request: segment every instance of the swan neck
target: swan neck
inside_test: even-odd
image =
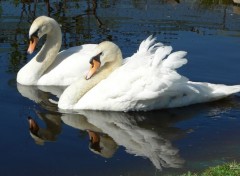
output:
[[[46,41],[39,52],[33,59],[37,62],[38,62],[43,65],[42,66],[41,70],[42,74],[41,75],[46,71],[48,67],[52,64],[56,57],[60,49],[62,42],[61,40],[62,36],[60,29],[59,30],[53,31],[47,34]]]
[[[81,94],[80,94],[78,99],[80,99],[90,90],[95,86],[101,81],[107,78],[118,66],[118,64],[114,63],[115,64],[107,63],[106,63],[99,72],[90,79],[89,80],[85,80],[85,86],[83,83],[84,87],[82,89]]]

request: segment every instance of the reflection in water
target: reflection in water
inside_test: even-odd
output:
[[[62,122],[74,128],[87,132],[89,136],[89,149],[94,153],[106,158],[112,158],[119,146],[123,146],[127,153],[146,158],[150,160],[157,169],[166,168],[178,168],[184,165],[184,160],[179,155],[178,149],[173,146],[171,141],[180,139],[190,132],[194,131],[194,129],[183,130],[174,126],[175,123],[188,119],[207,110],[209,116],[217,116],[231,107],[236,106],[231,101],[225,100],[208,104],[199,105],[183,108],[171,109],[159,111],[145,112],[131,112],[127,113],[121,112],[80,111],[76,114],[61,114],[56,112],[57,106],[58,105],[49,103],[49,97],[53,96],[49,92],[53,92],[52,87],[44,87],[44,91],[41,90],[33,86],[18,86],[18,89],[24,97],[26,97],[40,104],[45,109],[49,109],[53,112],[36,113],[39,118],[46,124],[46,128],[40,128],[32,118],[29,119],[30,133],[37,144],[42,144],[46,141],[55,141],[60,133]]]
[[[177,168],[182,166],[183,161],[180,157],[176,148],[172,146],[168,136],[177,136],[183,132],[179,133],[180,129],[176,129],[170,128],[169,133],[167,129],[165,132],[166,137],[162,136],[161,132],[159,133],[151,129],[156,129],[161,131],[159,127],[159,124],[163,125],[163,122],[151,124],[150,127],[147,126],[150,116],[155,116],[151,113],[141,114],[135,113],[111,112],[85,111],[81,111],[77,114],[62,114],[62,115],[51,113],[37,113],[38,117],[44,121],[47,127],[46,129],[40,128],[31,117],[29,120],[31,135],[37,144],[42,144],[46,141],[52,141],[56,140],[56,135],[60,134],[61,125],[59,116],[61,116],[61,120],[66,124],[75,128],[85,131],[87,131],[90,137],[89,150],[106,158],[111,158],[119,146],[123,146],[126,148],[126,152],[139,156],[149,158],[156,168],[161,169],[161,167],[167,167]],[[44,91],[40,90],[38,86],[26,86],[18,85],[18,89],[22,96],[26,97],[40,104],[42,107],[52,111],[58,106],[54,104],[48,105],[51,94],[47,92],[54,92],[51,87],[44,87]],[[158,118],[165,119],[170,117],[174,114],[166,112],[161,114],[166,118],[160,117]],[[163,126],[163,128],[168,128],[168,123],[167,126]],[[158,116],[162,116],[158,112]],[[143,123],[145,125],[139,125]]]
[[[96,132],[89,130],[87,130],[87,131],[89,135],[90,141],[89,148],[96,152],[100,153],[102,152],[102,148],[100,146],[100,140],[101,142],[100,134]]]
[[[36,144],[42,145],[45,143],[43,142],[52,141],[56,141],[57,137],[57,135],[59,135],[61,131],[61,122],[60,115],[55,113],[56,114],[48,114],[44,113],[36,112],[37,116],[45,123],[46,127],[47,128],[42,128],[38,126],[37,122],[31,117],[29,116],[28,118],[30,134],[31,136],[34,140]]]
[[[178,153],[178,149],[173,147],[169,139],[156,131],[152,129],[160,130],[160,129],[157,123],[149,126],[140,126],[140,124],[145,123],[143,124],[148,125],[148,118],[151,117],[147,114],[144,115],[136,113],[132,114],[119,112],[109,112],[87,111],[81,111],[80,114],[70,115],[65,114],[61,118],[64,123],[82,130],[87,130],[92,133],[88,135],[94,136],[96,141],[99,141],[99,149],[101,150],[96,152],[96,148],[93,153],[97,153],[104,157],[109,157],[114,153],[118,146],[122,146],[127,150],[125,151],[129,153],[137,156],[141,156],[150,160],[158,170],[162,167],[173,168],[177,168],[181,167],[184,162],[180,157]],[[95,128],[93,129],[89,128],[91,124]],[[84,127],[83,125],[82,121],[85,121]],[[179,134],[173,134],[177,136]],[[90,142],[90,146],[93,144]],[[171,129],[169,131],[171,134]]]
[[[47,141],[55,141],[58,134],[59,136],[61,129],[61,121],[70,126],[88,132],[90,140],[89,141],[89,150],[105,158],[112,158],[119,146],[123,146],[128,153],[146,158],[148,158],[154,165],[157,169],[161,169],[162,167],[171,168],[178,168],[182,166],[184,162],[179,156],[178,151],[171,143],[169,136],[178,136],[185,132],[184,131],[165,126],[159,127],[159,123],[155,124],[149,124],[148,118],[152,118],[150,116],[141,114],[131,114],[115,112],[82,111],[80,114],[62,114],[60,121],[59,114],[46,114],[36,113],[43,120],[47,127],[43,128],[39,127],[36,122],[31,118],[29,118],[30,133],[35,142],[42,145]],[[165,131],[164,135],[161,134],[161,130]],[[147,126],[141,126],[142,123]]]
[[[114,140],[108,135],[100,132],[96,132],[91,130],[85,130],[88,132],[90,139],[89,145],[89,149],[94,153],[99,155],[105,158],[109,158],[113,157],[113,156],[116,151],[118,147],[118,146]]]
[[[233,0],[234,3],[239,4],[240,4],[240,0]]]
[[[58,108],[57,108],[56,104],[51,102],[52,98],[54,101],[55,97],[59,98],[63,91],[64,91],[65,87],[55,86],[26,86],[19,84],[17,84],[17,89],[18,91],[22,96],[27,98],[39,104],[45,109],[49,110],[50,111],[54,111],[56,112]]]
[[[233,13],[236,14],[240,15],[240,0],[233,0],[235,4],[234,3],[233,9]]]

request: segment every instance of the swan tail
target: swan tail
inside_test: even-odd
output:
[[[240,92],[240,85],[235,85],[231,86],[223,85],[219,84],[221,85],[216,85],[212,84],[211,86],[214,90],[213,93],[215,94],[219,94],[225,96],[223,95],[228,96],[230,95],[233,94]]]

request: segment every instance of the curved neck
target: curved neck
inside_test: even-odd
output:
[[[38,53],[33,59],[34,60],[40,63],[42,63],[42,70],[44,70],[45,71],[52,63],[55,59],[60,49],[62,42],[62,36],[60,28],[58,27],[59,28],[55,28],[54,31],[52,31],[47,34],[46,41],[39,52]]]
[[[43,45],[41,49],[36,56],[32,59],[36,64],[37,68],[34,69],[37,71],[38,79],[40,78],[47,69],[54,61],[60,49],[62,41],[62,36],[61,32],[60,27],[53,27],[54,30],[49,32],[47,35],[45,44]]]
[[[28,85],[35,85],[39,79],[54,61],[60,49],[62,41],[62,37],[61,30],[58,24],[52,23],[52,30],[48,33],[47,34],[46,41],[39,52],[36,55],[33,59],[20,70],[17,77],[17,81],[21,84]]]
[[[90,90],[95,86],[102,80],[106,78],[116,69],[122,65],[122,55],[121,53],[117,53],[115,62],[107,63],[103,66],[101,68],[93,77],[88,80],[87,80],[84,78],[81,79],[71,85],[64,91],[59,100],[58,105],[60,109],[72,109],[75,104]]]

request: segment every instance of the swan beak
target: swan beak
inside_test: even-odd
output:
[[[89,130],[87,130],[87,131],[89,135],[90,141],[93,143],[99,143],[100,142],[100,138],[99,134],[93,131]]]
[[[93,131],[87,130],[88,134],[89,134],[90,142],[89,147],[95,151],[99,153],[101,153],[101,149],[102,150],[100,146],[100,138],[99,134]]]
[[[37,38],[39,37],[33,36],[32,36],[30,40],[29,47],[27,51],[29,54],[32,54],[33,52],[34,51],[39,39]]]
[[[37,134],[38,130],[39,132],[39,127],[37,123],[29,116],[28,118],[29,126],[30,131],[34,134]]]
[[[93,58],[90,62],[91,66],[89,70],[87,75],[86,76],[86,80],[90,79],[95,73],[99,67],[100,67],[101,63],[99,59],[95,59]]]

